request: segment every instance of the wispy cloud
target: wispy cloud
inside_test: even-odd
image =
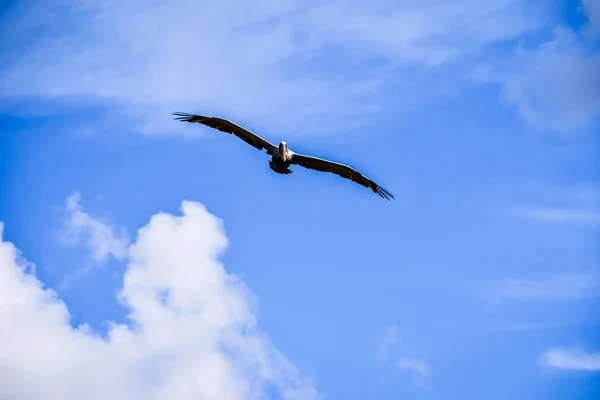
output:
[[[517,215],[544,222],[555,223],[568,223],[579,224],[589,226],[600,226],[600,212],[575,210],[549,207],[525,207],[514,210],[515,215]]]
[[[600,226],[600,192],[596,187],[590,186],[567,187],[561,188],[543,186],[539,186],[533,189],[533,199],[526,201],[531,205],[515,207],[510,211],[513,216],[526,218],[546,223],[558,223],[579,225],[591,227],[596,227]]]
[[[413,382],[418,385],[423,387],[426,386],[426,381],[429,376],[429,368],[427,364],[422,360],[417,358],[401,358],[396,359],[396,364],[400,371],[413,375]]]
[[[595,371],[600,371],[600,352],[592,353],[586,352],[580,349],[572,349],[550,348],[542,353],[540,357],[541,364],[545,366],[559,369],[570,370]]]
[[[398,327],[392,324],[388,328],[385,335],[381,341],[378,352],[380,360],[385,360],[393,346],[395,345],[398,340]]]
[[[127,233],[124,229],[120,229],[118,233],[106,223],[97,218],[94,218],[84,211],[80,203],[81,199],[81,194],[77,192],[68,197],[65,208],[66,214],[65,231],[61,233],[61,238],[65,243],[76,244],[84,242],[91,252],[94,259],[101,262],[106,260],[109,255],[117,259],[124,259],[129,241],[129,237]]]
[[[70,325],[70,313],[64,302],[33,275],[26,272],[17,258],[19,252],[12,243],[2,241],[2,226],[0,222],[0,311],[2,315],[0,326],[0,368],[2,375],[0,398],[61,399],[156,399],[190,398],[239,400],[265,397],[267,391],[287,400],[307,400],[319,398],[316,389],[272,343],[268,336],[258,328],[254,307],[255,299],[243,282],[226,271],[218,259],[228,242],[219,219],[212,215],[199,203],[183,201],[181,215],[155,214],[141,230],[131,248],[119,298],[128,311],[129,325],[112,322],[106,337],[101,337],[85,325],[75,328]]]
[[[517,57],[524,71],[507,77],[503,90],[508,101],[515,104],[521,113],[533,126],[544,129],[567,131],[583,128],[600,114],[600,79],[597,73],[600,68],[600,55],[589,56],[585,46],[581,44],[573,33],[566,29],[556,29],[554,39],[544,44],[534,51],[520,50]]]
[[[478,79],[501,84],[503,93],[507,101],[516,106],[525,119],[537,129],[561,131],[567,132],[584,128],[598,119],[600,115],[600,77],[597,72],[600,68],[600,55],[597,50],[597,38],[600,33],[600,27],[598,23],[598,2],[593,0],[584,1],[583,11],[589,16],[590,24],[579,32],[575,32],[569,28],[559,26],[554,29],[552,38],[532,48],[519,47],[514,57],[509,62],[499,63],[482,68],[477,75]]]
[[[423,359],[412,356],[410,356],[411,350],[403,344],[399,335],[399,330],[397,326],[393,324],[388,327],[383,338],[380,343],[378,355],[381,361],[385,362],[389,358],[393,358],[393,367],[403,374],[407,374],[410,378],[410,382],[416,386],[423,388],[427,387],[430,374],[430,370],[428,365]]]
[[[600,1],[596,0],[582,0],[582,4],[585,11],[589,19],[589,23],[590,27],[595,34],[600,35]]]
[[[495,301],[502,300],[529,301],[550,301],[571,300],[588,298],[600,296],[600,275],[595,272],[565,273],[557,274],[535,280],[530,280],[510,279],[500,282],[489,295],[489,298]]]
[[[289,135],[326,132],[331,133],[365,123],[365,115],[395,112],[423,96],[435,95],[443,80],[453,80],[467,69],[460,64],[485,51],[488,44],[513,38],[543,26],[541,5],[522,0],[460,0],[449,3],[437,0],[390,2],[386,0],[363,1],[299,2],[293,0],[254,2],[177,0],[173,1],[74,1],[62,2],[31,2],[16,5],[5,28],[12,40],[4,45],[6,53],[11,55],[0,69],[0,91],[5,104],[16,105],[10,109],[25,114],[38,113],[39,107],[26,109],[23,99],[44,99],[72,108],[91,104],[109,107],[112,122],[117,118],[140,132],[194,134],[199,131],[171,121],[170,112],[177,110],[235,115],[237,120],[257,130],[275,121],[279,132]],[[446,74],[437,73],[442,66],[450,68]],[[436,76],[435,84],[426,85],[431,79],[431,72]],[[390,95],[396,96],[394,102],[387,101]],[[99,126],[107,124],[96,117]],[[417,81],[419,86],[407,91]]]
[[[461,329],[464,329],[466,333],[472,333],[485,334],[501,332],[518,334],[529,331],[529,332],[543,330],[554,329],[562,327],[571,323],[568,321],[554,320],[550,322],[546,321],[543,322],[539,321],[498,321],[490,323],[484,323],[461,325]]]

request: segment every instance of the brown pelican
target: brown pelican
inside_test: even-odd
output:
[[[375,193],[388,200],[395,198],[391,193],[349,166],[310,156],[299,154],[291,151],[284,140],[277,146],[276,146],[252,132],[228,120],[214,117],[210,117],[180,112],[175,112],[176,120],[193,123],[200,123],[210,127],[236,136],[259,150],[265,149],[268,154],[272,156],[269,165],[272,170],[280,174],[290,174],[294,172],[288,168],[292,164],[299,165],[309,169],[333,173],[345,178],[349,179],[370,189]]]

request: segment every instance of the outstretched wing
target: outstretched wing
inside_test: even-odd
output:
[[[254,133],[230,121],[224,119],[213,117],[202,116],[194,114],[179,112],[172,113],[177,117],[174,119],[186,122],[195,123],[199,123],[224,132],[235,135],[247,143],[260,150],[265,149],[271,155],[275,153],[277,147]]]
[[[344,178],[349,179],[370,189],[383,198],[390,200],[390,198],[394,199],[394,197],[391,193],[349,166],[322,159],[315,157],[294,153],[292,153],[292,157],[290,158],[290,162],[304,167],[310,169],[326,172],[331,172]]]

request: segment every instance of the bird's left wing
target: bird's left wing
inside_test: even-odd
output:
[[[193,123],[199,123],[224,132],[235,135],[247,143],[260,150],[266,149],[269,154],[273,155],[278,147],[254,133],[228,120],[214,117],[210,117],[187,113],[180,112],[176,112],[172,114],[175,115],[177,120]]]
[[[306,168],[326,172],[330,172],[347,179],[349,179],[370,189],[377,194],[384,198],[390,200],[390,198],[394,199],[394,197],[391,193],[351,167],[338,163],[319,158],[296,153],[292,153],[290,160],[290,163],[299,165]]]

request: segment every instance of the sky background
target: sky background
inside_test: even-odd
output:
[[[600,274],[598,236],[600,225],[600,184],[598,164],[600,125],[600,1],[476,0],[271,1],[16,1],[0,1],[0,46],[0,399],[402,399],[598,399],[600,395]],[[358,185],[335,176],[296,168],[294,175],[277,175],[268,168],[268,156],[234,137],[203,126],[172,121],[173,110],[228,118],[276,144],[285,139],[292,150],[350,164],[396,195],[391,203]]]

